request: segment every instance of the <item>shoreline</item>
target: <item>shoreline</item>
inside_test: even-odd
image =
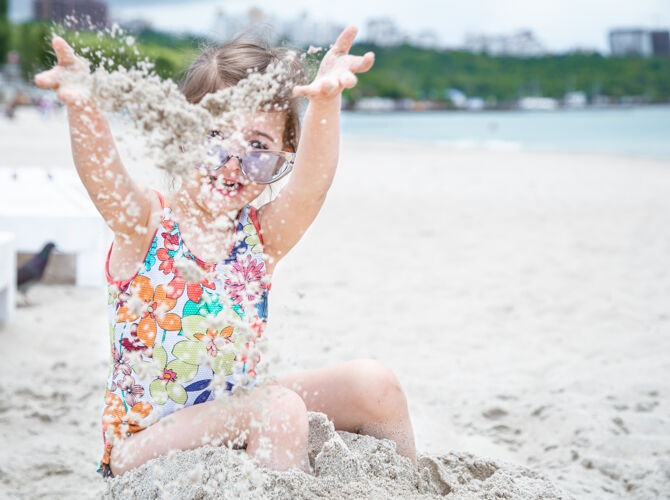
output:
[[[503,112],[550,113],[563,112],[572,112],[602,110],[609,110],[662,108],[666,108],[670,107],[670,102],[659,102],[641,103],[603,104],[592,104],[581,106],[562,106],[552,109],[531,109],[519,107],[513,104],[503,107],[487,107],[479,109],[473,109],[452,107],[436,108],[427,107],[423,109],[402,108],[386,109],[357,109],[353,107],[347,107],[342,109],[343,112],[359,114],[380,114],[397,113],[401,114],[410,113],[414,113],[418,114],[425,113],[447,112],[464,113]],[[431,102],[433,101],[413,101],[414,103]],[[384,99],[395,100],[391,98],[379,98]],[[399,102],[404,101],[400,98]]]
[[[364,138],[358,138],[343,132],[342,136],[343,148],[350,146],[360,147],[365,144],[371,149],[383,150],[389,147],[420,148],[432,148],[444,153],[457,155],[470,153],[478,155],[496,154],[533,156],[539,159],[559,156],[565,159],[583,160],[603,158],[657,163],[670,166],[670,158],[610,152],[567,150],[533,149],[514,149],[505,147],[506,141],[489,140],[493,147],[469,146],[458,146],[459,141],[429,140]],[[500,147],[496,147],[500,142]]]
[[[358,137],[343,129],[341,139],[341,152],[350,147],[358,149],[364,145],[365,149],[383,151],[390,148],[427,148],[439,153],[457,156],[471,153],[475,155],[527,155],[541,160],[559,156],[567,160],[581,161],[603,158],[648,162],[670,165],[670,157],[664,157],[615,152],[530,148],[514,141],[491,139],[485,141],[473,140],[469,141],[432,139],[425,140],[400,138],[386,139],[374,137]],[[0,135],[12,139],[11,147],[7,147],[0,162],[0,167],[33,168],[74,168],[71,157],[68,131],[65,110],[59,110],[43,120],[36,111],[28,110],[17,114],[17,118],[13,122],[0,118]],[[41,157],[50,159],[41,165],[34,161],[33,137],[11,137],[12,130],[29,126],[40,139],[40,146],[44,151]],[[141,148],[126,141],[119,141],[118,146],[121,153],[129,163],[137,163],[137,155]],[[363,114],[385,114],[361,112]],[[113,128],[116,121],[112,120]]]

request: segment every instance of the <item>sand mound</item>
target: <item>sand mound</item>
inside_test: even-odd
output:
[[[397,454],[393,442],[345,432],[337,432],[322,413],[310,413],[309,457],[314,473],[310,475],[297,470],[274,472],[258,468],[244,453],[223,447],[205,446],[199,449],[171,454],[151,461],[135,470],[108,481],[104,498],[165,498],[196,499],[260,498],[267,497],[280,499],[311,498],[347,499],[352,498],[433,498],[443,496],[450,498],[565,498],[566,496],[543,476],[524,467],[485,460],[468,454],[451,453],[440,456],[419,456],[418,472],[414,470],[409,460]]]

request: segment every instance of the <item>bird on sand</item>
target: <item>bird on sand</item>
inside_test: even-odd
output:
[[[50,256],[55,247],[54,242],[48,242],[36,255],[27,261],[17,269],[17,289],[23,296],[27,305],[27,298],[26,294],[29,287],[37,283],[41,280]]]

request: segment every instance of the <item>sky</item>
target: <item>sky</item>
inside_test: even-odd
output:
[[[383,16],[392,18],[401,29],[409,33],[416,33],[424,29],[433,29],[445,46],[460,46],[467,34],[510,34],[519,29],[531,29],[542,44],[551,51],[560,52],[576,48],[593,49],[603,52],[609,52],[607,34],[609,29],[617,27],[670,28],[670,0],[638,0],[632,1],[610,0],[428,0],[394,1],[382,0],[163,0],[107,0],[112,17],[121,20],[143,18],[151,21],[155,28],[173,31],[187,31],[199,34],[212,34],[213,19],[218,8],[236,15],[245,12],[254,6],[281,19],[293,19],[306,10],[313,20],[358,25],[364,37],[366,21],[370,18]],[[32,0],[10,0],[10,17],[15,21],[29,17]]]

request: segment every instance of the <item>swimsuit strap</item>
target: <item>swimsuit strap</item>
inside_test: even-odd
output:
[[[152,189],[152,190],[157,196],[158,197],[162,208],[164,209],[166,206],[165,200],[163,196],[158,190]]]

